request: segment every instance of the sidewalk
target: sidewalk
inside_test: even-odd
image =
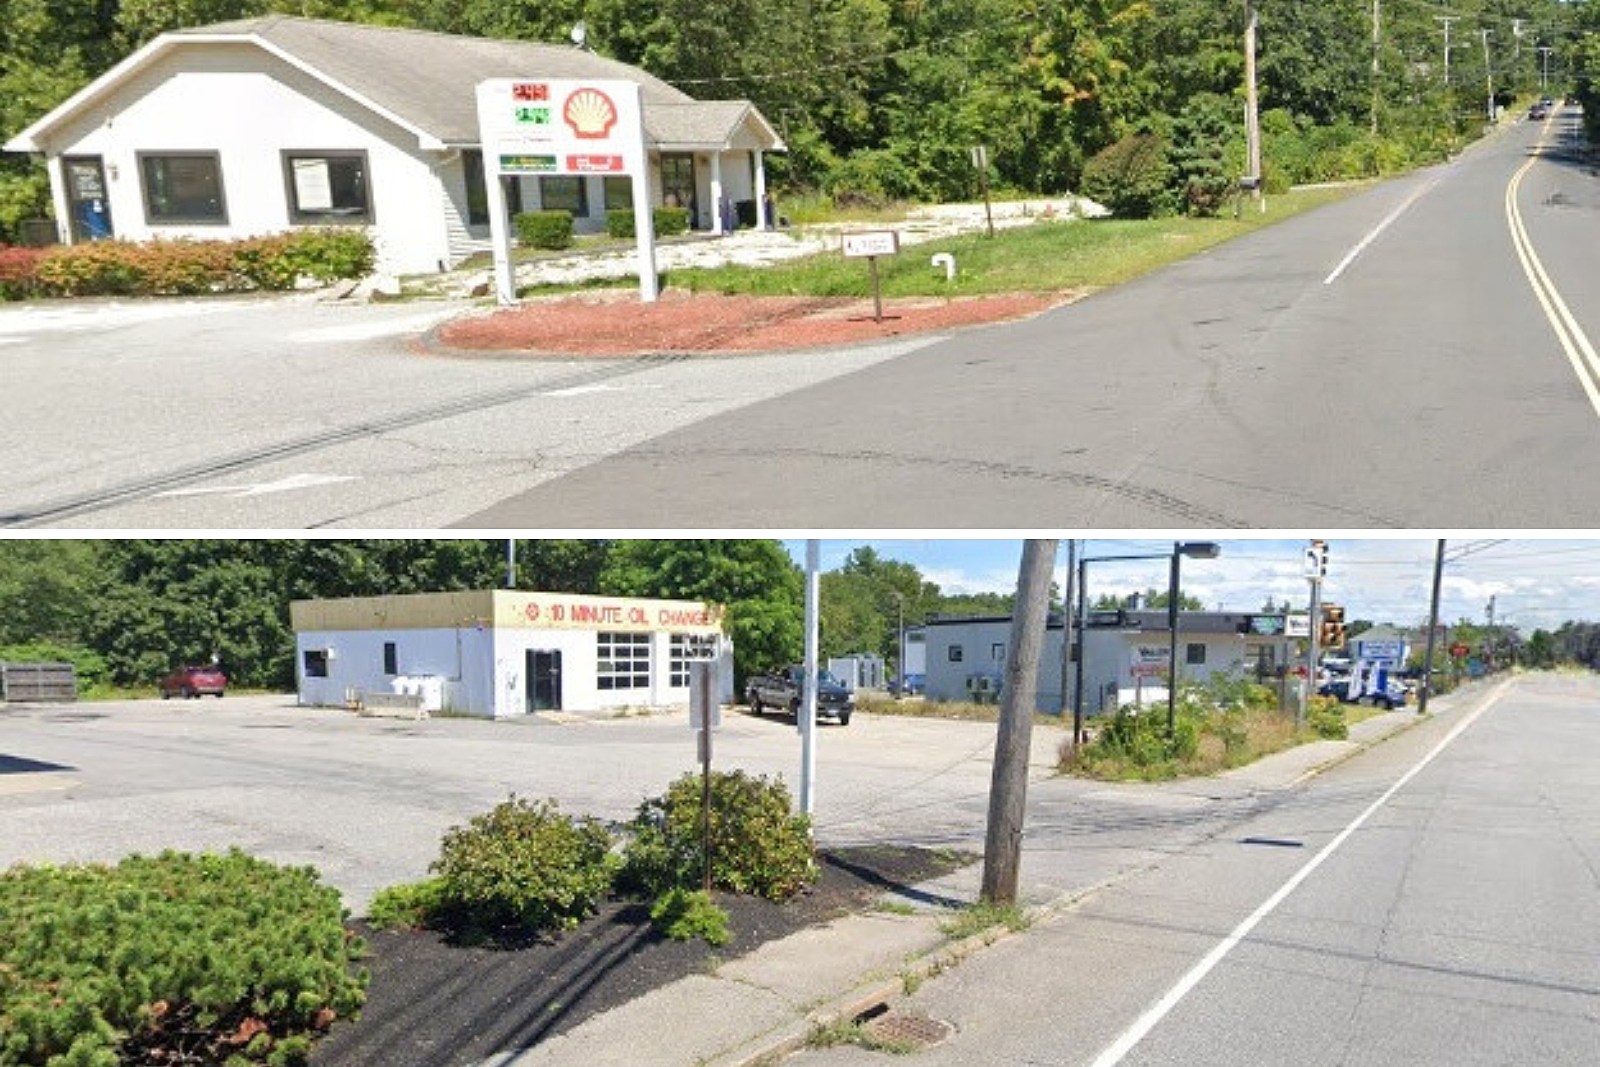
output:
[[[817,1025],[855,1019],[1006,935],[1001,927],[953,943],[941,928],[951,911],[977,899],[982,865],[974,865],[947,877],[888,895],[889,909],[853,915],[767,944],[704,975],[690,977],[651,992],[530,1049],[497,1055],[480,1067],[629,1067],[645,1061],[658,1067],[764,1067],[801,1048]],[[1413,707],[1372,717],[1351,728],[1349,740],[1305,744],[1204,782],[1227,782],[1226,792],[1257,794],[1286,789],[1422,720]],[[1076,884],[1063,884],[1059,876],[1035,911],[1054,911],[1095,891],[1114,875],[1116,865],[1104,862],[1078,874]],[[1459,700],[1448,697],[1433,699],[1432,713],[1448,713]],[[1155,793],[1161,787],[1128,787]],[[1037,899],[1039,886],[1025,896]]]

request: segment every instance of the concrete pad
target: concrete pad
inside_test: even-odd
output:
[[[570,1031],[530,1049],[500,1054],[482,1063],[479,1067],[638,1067],[640,1063],[689,1064],[704,1062],[721,1052],[755,1038],[792,1019],[792,1011],[779,995],[743,982],[696,975],[672,983],[593,1018]]]
[[[948,938],[938,929],[939,919],[932,915],[903,916],[884,913],[869,913],[846,917],[826,926],[810,928],[764,946],[719,968],[719,977],[758,987],[780,997],[792,1007],[804,1008],[869,979],[893,977],[908,958],[920,955],[942,945]]]

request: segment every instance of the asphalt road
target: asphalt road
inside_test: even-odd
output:
[[[1397,179],[1029,322],[851,350],[795,355],[564,361],[442,358],[426,351],[422,336],[463,304],[331,305],[296,299],[60,303],[0,310],[6,417],[0,420],[0,528],[139,529],[475,528],[516,529],[1187,527],[1591,527],[1600,485],[1571,475],[1600,458],[1600,361],[1585,348],[1599,331],[1600,180],[1571,155],[1579,115],[1566,108],[1545,124],[1516,123],[1447,165]]]
[[[1545,675],[1517,681],[1395,738],[1309,781],[1293,798],[1087,898],[1076,907],[932,980],[899,1008],[952,1022],[956,1036],[916,1058],[923,1066],[1256,1067],[1263,1064],[1405,1067],[1595,1063],[1600,1041],[1600,742],[1595,727],[1600,688],[1596,679]],[[793,1067],[851,1067],[881,1062],[874,1053],[842,1047],[797,1054]],[[1405,779],[1441,743],[1437,757]]]
[[[635,526],[1112,527],[1567,527],[1592,525],[1600,509],[1600,485],[1571,475],[1600,458],[1600,403],[1592,403],[1578,373],[1521,262],[1506,209],[1506,188],[1539,144],[1546,145],[1515,197],[1532,247],[1585,337],[1600,337],[1600,272],[1593,270],[1593,249],[1600,240],[1600,180],[1570,158],[1579,115],[1563,108],[1547,124],[1517,123],[1447,165],[1410,175],[1030,321],[972,333],[643,443],[468,517],[466,526],[631,527]]]

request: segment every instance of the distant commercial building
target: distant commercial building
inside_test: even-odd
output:
[[[1108,709],[1142,691],[1148,696],[1164,694],[1169,660],[1169,631],[1166,611],[1115,610],[1091,613],[1081,645],[1084,656],[1084,708],[1092,714]],[[1179,618],[1178,650],[1180,679],[1200,682],[1221,674],[1275,679],[1289,662],[1293,640],[1286,637],[1284,614],[1216,612],[1183,612]],[[1005,616],[929,620],[926,626],[927,697],[934,700],[990,700],[1000,692],[1012,620]],[[1038,678],[1037,708],[1050,713],[1070,704],[1078,665],[1071,663],[1063,679],[1063,630],[1061,617],[1053,615],[1048,621]]]
[[[691,662],[723,650],[719,699],[732,698],[731,644],[722,632],[723,608],[702,602],[601,597],[507,589],[295,601],[290,608],[296,639],[297,686],[300,704],[342,706],[366,694],[418,694],[425,710],[502,719],[542,711],[596,712],[611,709],[686,706]]]
[[[888,683],[884,658],[876,653],[858,652],[839,657],[831,657],[827,663],[827,670],[849,689],[884,689]]]

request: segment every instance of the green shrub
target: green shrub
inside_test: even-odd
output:
[[[29,662],[64,662],[72,664],[80,691],[111,682],[110,673],[104,657],[94,650],[48,641],[40,641],[23,644],[0,646],[0,662],[24,663]]]
[[[688,232],[688,209],[681,207],[655,207],[652,212],[652,228],[656,237],[673,236]],[[608,211],[606,218],[607,231],[610,236],[623,239],[632,239],[636,236],[635,213],[626,209]]]
[[[573,243],[573,219],[571,214],[562,210],[522,212],[513,218],[520,243],[526,247],[553,250],[567,249]]]
[[[225,855],[166,852],[156,857],[134,856],[112,866],[14,867],[0,874],[0,1065],[115,1067],[122,1063],[303,1063],[314,1035],[360,1008],[367,976],[349,966],[364,947],[344,929],[338,893],[319,882],[313,869],[280,867],[234,850]]]
[[[443,839],[440,858],[431,867],[439,876],[442,905],[468,927],[490,930],[510,928],[533,930],[572,928],[593,911],[609,890],[616,867],[607,830],[593,818],[577,819],[561,814],[553,800],[532,804],[514,796],[464,826],[451,829]]]
[[[1166,149],[1161,139],[1149,132],[1127,135],[1095,155],[1085,165],[1081,181],[1083,193],[1121,217],[1142,218],[1156,214],[1165,209],[1170,169],[1166,161]]]
[[[365,229],[344,227],[297,230],[289,235],[285,252],[286,267],[301,275],[326,284],[338,280],[361,278],[371,273],[375,262],[376,252],[371,237]]]
[[[791,796],[782,782],[735,771],[711,774],[711,838],[713,886],[731,891],[783,901],[817,877],[808,818],[793,813]],[[664,795],[644,801],[630,825],[630,838],[624,853],[622,883],[654,898],[673,888],[699,885],[703,875],[701,777],[691,773],[675,781]]]
[[[1334,697],[1313,696],[1310,700],[1307,711],[1307,722],[1311,729],[1319,736],[1326,739],[1342,740],[1348,738],[1348,726],[1346,721],[1344,705]]]
[[[728,913],[713,902],[705,891],[674,887],[666,892],[651,909],[652,924],[671,940],[686,941],[699,937],[715,947],[725,944],[731,939]]]
[[[432,878],[420,882],[403,884],[382,889],[373,898],[366,917],[369,924],[378,929],[420,929],[434,924],[445,911],[444,882],[439,878]]]

